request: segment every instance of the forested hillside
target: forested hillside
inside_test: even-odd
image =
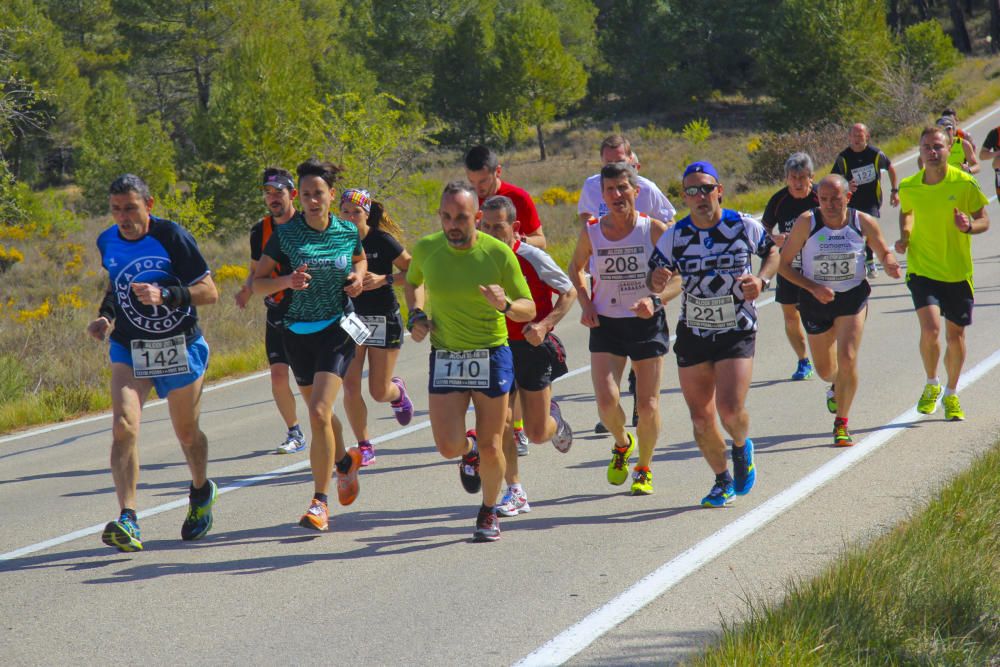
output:
[[[17,225],[30,217],[32,191],[70,183],[80,186],[80,212],[103,212],[106,183],[125,170],[142,174],[160,196],[161,207],[197,230],[242,228],[259,206],[249,187],[265,164],[293,165],[310,154],[342,162],[353,183],[368,185],[387,198],[410,187],[413,168],[427,151],[484,141],[501,148],[531,139],[544,161],[546,137],[552,122],[684,109],[723,96],[737,96],[763,108],[776,131],[863,115],[876,132],[888,132],[914,122],[952,97],[960,83],[944,74],[966,53],[988,53],[1000,40],[997,0],[887,0],[777,0],[704,2],[697,0],[195,0],[7,0],[0,4],[0,223]]]

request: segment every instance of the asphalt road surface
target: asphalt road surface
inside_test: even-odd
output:
[[[995,439],[1000,419],[993,402],[1000,391],[1000,233],[995,229],[973,239],[977,301],[961,395],[967,422],[945,423],[941,410],[926,418],[913,410],[925,381],[917,349],[918,324],[902,281],[875,279],[860,357],[861,383],[851,417],[855,448],[833,449],[822,381],[790,382],[796,361],[783,335],[780,309],[764,294],[752,391],[748,398],[759,476],[753,492],[722,511],[698,506],[714,479],[693,441],[672,355],[667,356],[661,400],[663,430],[653,463],[655,495],[635,498],[604,480],[612,441],[591,431],[595,418],[585,331],[574,312],[558,330],[568,348],[571,374],[555,384],[555,393],[578,436],[568,455],[538,444],[519,462],[533,512],[502,521],[503,538],[490,545],[470,541],[479,499],[461,490],[455,462],[440,459],[431,441],[426,412],[426,344],[406,344],[397,372],[409,382],[417,413],[410,427],[398,427],[387,406],[369,406],[379,462],[361,474],[361,495],[348,509],[332,504],[331,533],[317,535],[295,525],[313,493],[307,454],[280,457],[269,453],[284,433],[263,375],[217,385],[205,394],[202,425],[210,440],[210,474],[221,488],[211,535],[194,544],[179,540],[189,477],[162,402],[146,407],[140,439],[139,509],[145,552],[125,555],[100,544],[100,529],[118,513],[108,462],[111,422],[107,415],[0,438],[0,660],[4,665],[115,662],[158,664],[336,663],[405,665],[524,664],[624,665],[673,662],[711,641],[723,622],[741,618],[747,598],[779,599],[788,580],[810,577],[850,543],[872,538],[908,515]],[[966,124],[979,143],[1000,117],[996,110]],[[890,244],[897,238],[896,211],[885,206],[883,231]],[[901,175],[913,173],[913,155],[896,159]],[[987,164],[979,181],[992,198],[992,171]],[[1000,224],[994,196],[988,212]],[[676,323],[677,305],[670,305],[668,320]]]

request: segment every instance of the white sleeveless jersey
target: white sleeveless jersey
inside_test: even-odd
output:
[[[860,223],[857,210],[848,207],[848,222],[842,229],[833,230],[824,225],[817,209],[812,210],[810,234],[801,251],[803,275],[812,280],[837,292],[845,292],[861,284],[866,279],[865,254],[866,241]]]
[[[593,218],[588,222],[586,228],[592,248],[591,273],[593,280],[591,299],[598,314],[602,316],[614,318],[632,318],[637,316],[629,308],[640,299],[651,294],[645,283],[652,248],[651,235],[651,220],[648,215],[639,213],[633,231],[619,241],[609,241],[601,230],[599,219]]]

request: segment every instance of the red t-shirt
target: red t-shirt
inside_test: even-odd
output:
[[[568,277],[547,253],[528,244],[516,240],[513,248],[536,307],[536,315],[532,322],[539,322],[553,311],[553,297],[570,290],[572,285]],[[508,317],[506,321],[509,340],[524,340],[522,329],[525,323],[512,321]]]
[[[517,212],[517,217],[520,224],[520,233],[524,235],[530,235],[542,226],[534,203],[529,193],[525,190],[502,180],[496,195],[505,196],[511,199]],[[480,208],[485,200],[480,198],[479,202]]]

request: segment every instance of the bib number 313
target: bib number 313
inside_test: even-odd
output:
[[[435,350],[433,384],[434,388],[452,388],[485,389],[490,387],[490,352],[486,349],[456,352],[444,350]]]

